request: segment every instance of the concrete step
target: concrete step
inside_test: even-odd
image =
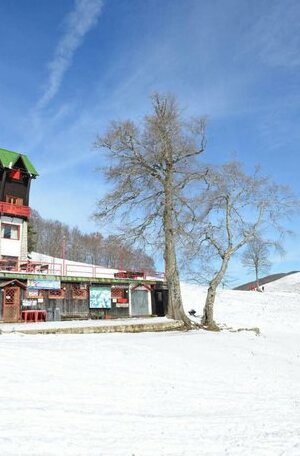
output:
[[[104,333],[112,333],[116,332],[127,333],[150,332],[172,331],[177,330],[183,330],[184,326],[183,322],[175,320],[169,320],[162,322],[147,322],[137,323],[139,322],[131,323],[117,323],[106,325],[88,326],[88,321],[86,326],[55,327],[42,327],[34,329],[30,328],[22,327],[15,328],[10,331],[5,331],[6,333],[10,332],[26,334],[81,334]]]

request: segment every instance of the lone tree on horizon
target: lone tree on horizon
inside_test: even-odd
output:
[[[184,311],[182,301],[176,253],[176,243],[178,235],[185,229],[183,221],[184,214],[192,211],[191,202],[191,188],[196,181],[198,186],[204,173],[198,159],[205,149],[206,143],[205,133],[206,125],[206,118],[200,117],[189,120],[184,119],[174,97],[156,93],[151,96],[152,112],[144,117],[142,124],[138,126],[130,120],[112,122],[105,135],[98,137],[95,144],[96,148],[107,149],[107,164],[103,169],[108,182],[113,188],[98,203],[95,217],[100,221],[119,220],[124,234],[136,241],[143,241],[158,245],[163,248],[166,278],[169,292],[168,316],[183,321],[187,327],[191,327],[191,322]]]
[[[268,273],[272,265],[270,258],[271,250],[273,249],[283,255],[284,250],[280,243],[276,242],[266,241],[260,237],[256,237],[250,241],[247,245],[245,250],[242,255],[241,260],[243,266],[247,268],[250,272],[254,271],[255,275],[256,287],[258,291],[260,287],[260,280],[259,276]]]

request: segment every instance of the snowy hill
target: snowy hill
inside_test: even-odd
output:
[[[267,290],[263,293],[252,291],[218,290],[215,306],[215,319],[217,323],[224,324],[234,328],[259,327],[262,333],[273,333],[277,330],[282,331],[282,324],[288,331],[288,328],[300,334],[300,294],[296,292],[287,292],[282,290],[288,287],[283,284],[278,287],[280,291],[275,292]],[[187,313],[192,307],[196,312],[201,316],[206,296],[206,288],[196,285],[186,284],[182,284],[182,291],[185,309]]]
[[[298,273],[291,274],[281,278],[280,279],[270,283],[268,283],[264,285],[264,289],[267,291],[276,291],[293,293],[300,293],[300,272],[296,272]]]
[[[287,273],[279,273],[273,274],[263,277],[259,279],[259,282],[261,286],[266,284],[280,279],[285,276],[299,272],[300,271],[291,271]],[[235,287],[234,290],[240,290],[249,291],[253,286],[255,287],[256,286],[255,281],[251,281],[239,286]]]
[[[15,333],[0,335],[0,391],[1,397],[0,420],[0,440],[1,454],[8,456],[133,456],[300,456],[300,294],[282,291],[251,292],[227,290],[219,290],[215,307],[216,321],[234,329],[260,327],[261,335],[246,331],[238,332],[223,331],[219,332],[196,331],[182,332],[125,334],[55,335],[23,335]],[[185,309],[201,312],[206,292],[205,288],[194,285],[182,284]]]

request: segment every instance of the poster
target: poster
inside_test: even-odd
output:
[[[90,290],[90,308],[93,309],[111,309],[111,288],[109,287],[91,287]]]

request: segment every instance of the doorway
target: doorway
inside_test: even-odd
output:
[[[5,322],[16,322],[20,320],[21,306],[21,301],[23,297],[24,290],[26,289],[26,285],[22,282],[16,279],[0,282],[0,288],[1,292],[0,297],[0,317]]]
[[[20,318],[20,309],[21,305],[20,298],[20,287],[16,286],[8,286],[3,288],[4,293],[3,294],[3,322],[18,322]]]
[[[133,289],[131,293],[131,316],[145,316],[149,315],[149,291],[144,289]]]
[[[154,290],[154,298],[153,313],[158,316],[165,316],[167,312],[168,304],[168,290],[166,289],[158,289]]]

